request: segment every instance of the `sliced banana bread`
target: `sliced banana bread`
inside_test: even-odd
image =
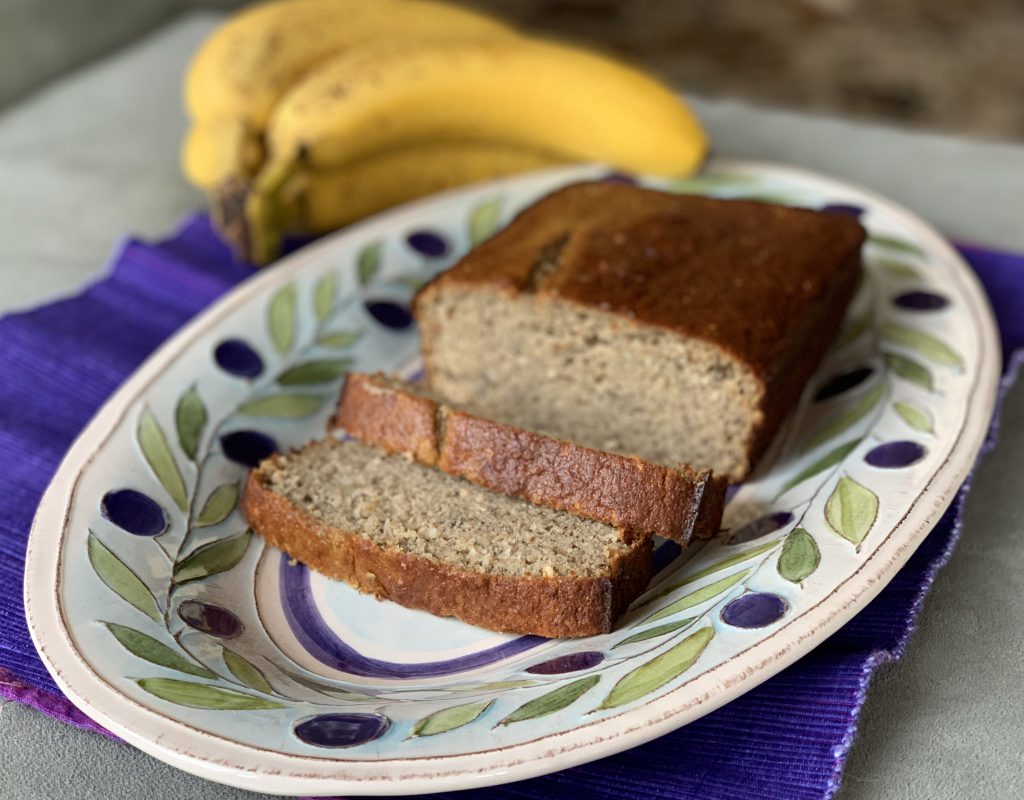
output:
[[[287,455],[272,456],[249,474],[241,506],[252,528],[270,543],[312,568],[380,598],[496,630],[561,638],[610,632],[615,620],[646,587],[651,575],[651,537],[635,536],[615,527],[499,494],[405,458],[356,442],[327,439]]]
[[[738,481],[744,478],[768,444],[836,334],[857,281],[864,231],[853,218],[761,203],[672,195],[608,181],[567,186],[525,210],[502,232],[480,246],[421,290],[414,305],[421,332],[428,385],[447,399],[511,425],[670,466],[686,463]]]
[[[489,419],[449,405],[425,388],[392,377],[354,373],[349,374],[332,424],[358,439],[394,453],[400,453],[493,490],[639,532],[657,534],[685,544],[693,537],[708,539],[718,531],[722,515],[726,483],[705,471],[671,468],[630,457],[603,452]]]

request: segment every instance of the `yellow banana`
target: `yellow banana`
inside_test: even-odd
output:
[[[321,233],[333,230],[392,206],[462,184],[563,163],[564,159],[554,155],[503,144],[471,142],[435,142],[375,155],[337,170],[322,172],[304,169],[286,170],[275,175],[263,174],[257,190],[250,192],[245,201],[246,228],[242,243],[246,246],[248,258],[255,263],[263,263],[275,257],[283,233]]]
[[[512,30],[501,22],[477,12],[429,0],[278,0],[254,6],[235,15],[207,39],[190,64],[185,81],[185,99],[188,112],[194,120],[241,119],[257,129],[263,126],[276,102],[309,68],[328,57],[366,41],[384,38],[406,39],[419,36],[510,35]]]
[[[462,39],[370,43],[324,61],[288,92],[276,106],[266,129],[269,158],[273,161],[299,160],[314,170],[330,170],[384,151],[409,147],[427,140],[464,140],[502,142],[534,150],[559,153],[570,160],[603,161],[628,170],[680,175],[694,171],[706,154],[706,137],[686,105],[669,89],[638,70],[589,51],[550,42],[516,37],[487,40]]]
[[[245,122],[239,119],[228,118],[204,123],[193,123],[187,133],[182,152],[183,169],[189,182],[201,189],[210,190],[230,180],[254,174],[260,167],[264,155],[261,137],[254,135]]]

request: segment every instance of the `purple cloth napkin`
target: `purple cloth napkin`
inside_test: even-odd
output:
[[[105,400],[160,343],[211,302],[251,274],[247,267],[234,263],[203,216],[195,216],[173,237],[153,244],[129,240],[116,255],[109,275],[73,298],[0,319],[0,531],[0,696],[26,703],[75,725],[106,733],[61,695],[35,653],[25,625],[21,591],[24,553],[31,521],[39,500],[68,446]],[[801,661],[737,700],[685,728],[627,752],[563,772],[510,785],[457,793],[458,798],[558,798],[584,795],[599,798],[827,798],[835,792],[856,730],[859,712],[875,668],[902,655],[919,610],[939,568],[946,562],[960,534],[959,513],[967,490],[966,484],[938,525],[889,586],[849,624]],[[1004,355],[1003,392],[1014,381],[1018,351],[1024,344],[1024,258],[965,246],[962,250],[985,285],[999,321]]]

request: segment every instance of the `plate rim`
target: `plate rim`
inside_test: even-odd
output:
[[[996,401],[1001,350],[991,309],[976,274],[941,234],[911,211],[868,188],[804,168],[759,161],[715,159],[708,164],[715,173],[744,172],[814,181],[823,187],[859,194],[898,219],[930,253],[939,253],[953,265],[980,344],[972,382],[973,395],[949,454],[887,537],[855,571],[812,608],[761,641],[646,704],[603,719],[513,745],[475,753],[425,757],[352,760],[293,755],[239,743],[177,721],[128,697],[95,673],[75,647],[60,608],[60,573],[67,514],[76,483],[121,416],[168,362],[185,352],[200,332],[268,288],[298,275],[306,263],[350,236],[396,227],[433,205],[458,196],[548,175],[585,178],[593,175],[595,165],[559,167],[459,187],[409,203],[322,238],[234,288],[187,323],[150,355],[103,405],[69,448],[44,494],[33,521],[25,561],[24,594],[26,620],[34,645],[59,688],[85,713],[139,749],[193,774],[246,789],[283,794],[340,793],[384,794],[465,789],[529,778],[595,760],[645,743],[722,706],[787,667],[844,624],[881,591],[915,551],[956,496],[983,446]],[[200,737],[208,757],[178,746],[171,739]],[[716,675],[736,660],[745,664],[739,675]]]

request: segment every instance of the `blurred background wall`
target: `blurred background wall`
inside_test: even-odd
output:
[[[901,124],[995,138],[1024,139],[1024,0],[651,0],[461,0],[538,30],[594,44],[626,56],[658,72],[685,90],[704,96],[740,98],[757,103],[890,121]],[[231,8],[245,3],[228,0],[0,0],[0,105],[8,103],[46,81],[133,40],[176,15],[195,8]]]

